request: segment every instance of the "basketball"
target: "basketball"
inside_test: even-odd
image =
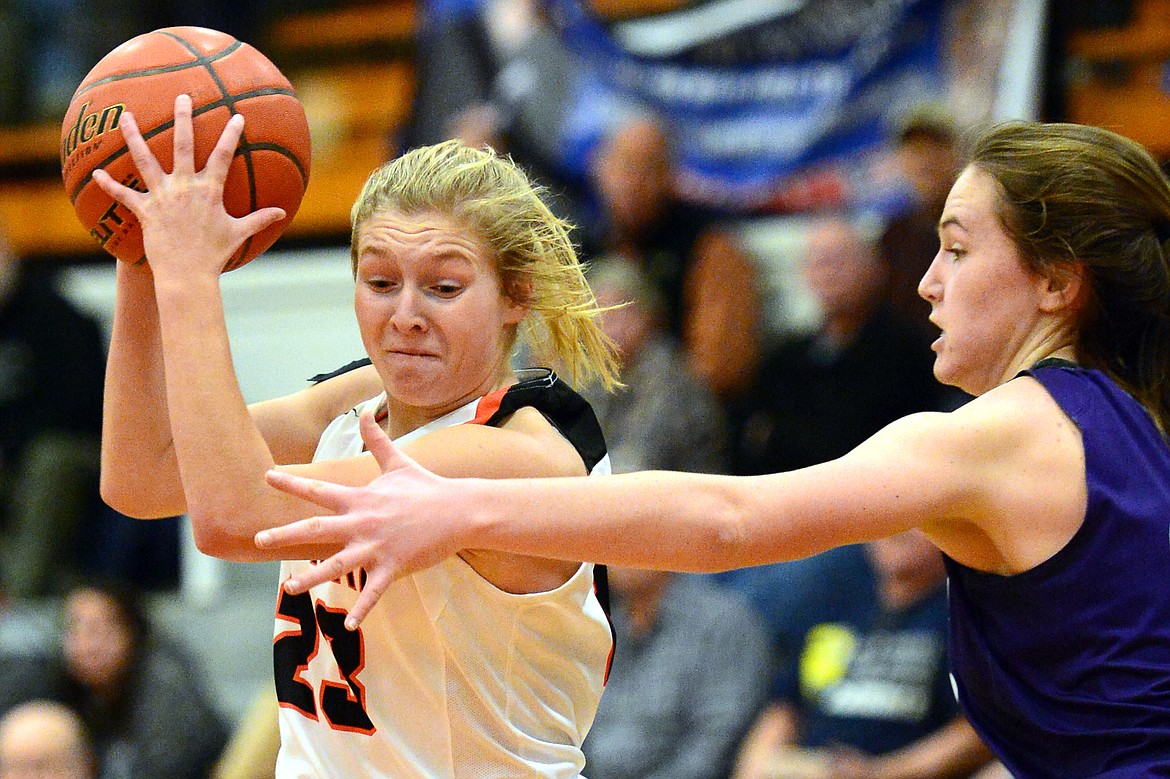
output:
[[[81,222],[101,247],[118,259],[136,264],[144,259],[142,232],[134,215],[103,192],[92,180],[92,171],[101,167],[115,180],[133,188],[144,189],[118,124],[124,110],[133,113],[145,140],[165,171],[173,170],[174,99],[180,94],[189,94],[192,100],[196,171],[202,169],[232,114],[244,114],[246,123],[225,184],[224,203],[228,213],[238,218],[264,207],[276,206],[285,210],[286,218],[248,239],[226,263],[225,272],[241,266],[272,246],[296,213],[310,177],[310,138],[305,112],[292,87],[276,66],[255,48],[219,31],[195,27],[170,27],[140,35],[118,46],[95,65],[75,91],[62,125],[60,154],[64,187]]]

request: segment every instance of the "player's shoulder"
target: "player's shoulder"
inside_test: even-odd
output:
[[[434,430],[407,443],[403,450],[430,470],[445,476],[457,477],[512,478],[581,475],[585,473],[582,459],[575,449],[537,409],[523,406],[493,425],[457,424]]]
[[[1067,419],[1057,404],[1037,381],[1026,376],[1006,383],[970,400],[955,410],[944,412],[920,412],[906,416],[890,424],[871,439],[874,444],[904,452],[921,452],[936,460],[965,466],[976,460],[1001,457],[1008,452],[1019,452],[1021,444],[1049,437],[1054,429],[1065,425]]]
[[[1061,408],[1040,382],[1031,376],[1022,375],[1000,385],[977,397],[952,412],[956,421],[992,433],[1003,433],[1020,432],[1049,426],[1066,418]]]
[[[538,457],[548,476],[581,475],[585,472],[582,457],[575,447],[547,417],[541,410],[532,406],[521,406],[501,424],[499,429],[518,436],[523,443],[517,442],[517,450],[529,452]]]
[[[1081,447],[1079,432],[1052,397],[1039,382],[1028,376],[1021,376],[984,393],[951,412],[916,416],[930,419],[930,435],[923,438],[939,459],[952,464],[974,476],[989,469],[1002,479],[1005,469],[1027,468],[1036,463],[1050,463],[1055,456],[1061,462],[1075,460]]]

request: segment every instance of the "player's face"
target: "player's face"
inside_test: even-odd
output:
[[[940,249],[919,285],[919,294],[932,304],[930,320],[942,330],[932,347],[936,354],[934,373],[938,380],[977,395],[994,388],[1028,365],[1043,337],[1043,314],[1039,302],[1048,282],[1024,266],[1019,251],[1000,223],[996,208],[998,193],[994,178],[979,169],[967,168],[953,186],[940,219]]]
[[[505,295],[492,255],[478,238],[444,214],[430,213],[407,216],[391,210],[375,214],[359,232],[356,275],[355,310],[365,346],[386,387],[394,418],[421,423],[440,416],[489,391],[503,385],[511,374],[508,362],[509,335],[528,310]]]

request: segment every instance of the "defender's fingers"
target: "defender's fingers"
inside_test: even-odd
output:
[[[233,114],[226,125],[208,159],[205,170],[208,174],[221,180],[225,180],[243,131],[245,117],[241,114]]]
[[[174,122],[173,133],[174,155],[173,173],[190,175],[195,172],[194,151],[194,135],[192,115],[192,104],[190,96],[185,94],[181,94],[175,97],[174,110]]]
[[[303,545],[331,545],[342,546],[352,538],[354,534],[347,521],[343,518],[332,516],[318,516],[297,521],[290,524],[261,531],[254,536],[254,542],[258,548],[274,548]]]
[[[91,176],[94,183],[105,193],[116,201],[129,209],[138,217],[138,208],[144,195],[116,181],[103,169],[98,168],[93,170]]]
[[[128,149],[143,182],[148,190],[155,189],[161,182],[165,174],[158,162],[156,157],[147,144],[140,131],[135,118],[129,111],[124,111],[119,120],[119,127],[123,134]]]
[[[294,496],[311,502],[338,513],[345,511],[346,500],[353,488],[333,483],[295,475],[275,468],[266,472],[266,482],[273,487]]]
[[[355,549],[347,548],[320,562],[316,565],[289,578],[284,583],[284,589],[292,594],[299,594],[313,587],[342,577],[348,573],[360,569],[364,559],[364,553]]]
[[[366,412],[361,415],[360,422],[360,430],[363,441],[368,451],[373,454],[383,473],[414,464],[413,460],[403,453],[391,440],[383,429],[376,422],[372,413]]]
[[[345,620],[345,627],[350,630],[356,630],[396,578],[390,569],[383,565],[373,571],[363,583],[358,597]]]

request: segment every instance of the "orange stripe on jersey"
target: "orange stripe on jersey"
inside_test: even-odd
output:
[[[477,402],[475,417],[464,424],[472,424],[485,425],[499,409],[503,398],[509,388],[505,387],[484,396]]]

